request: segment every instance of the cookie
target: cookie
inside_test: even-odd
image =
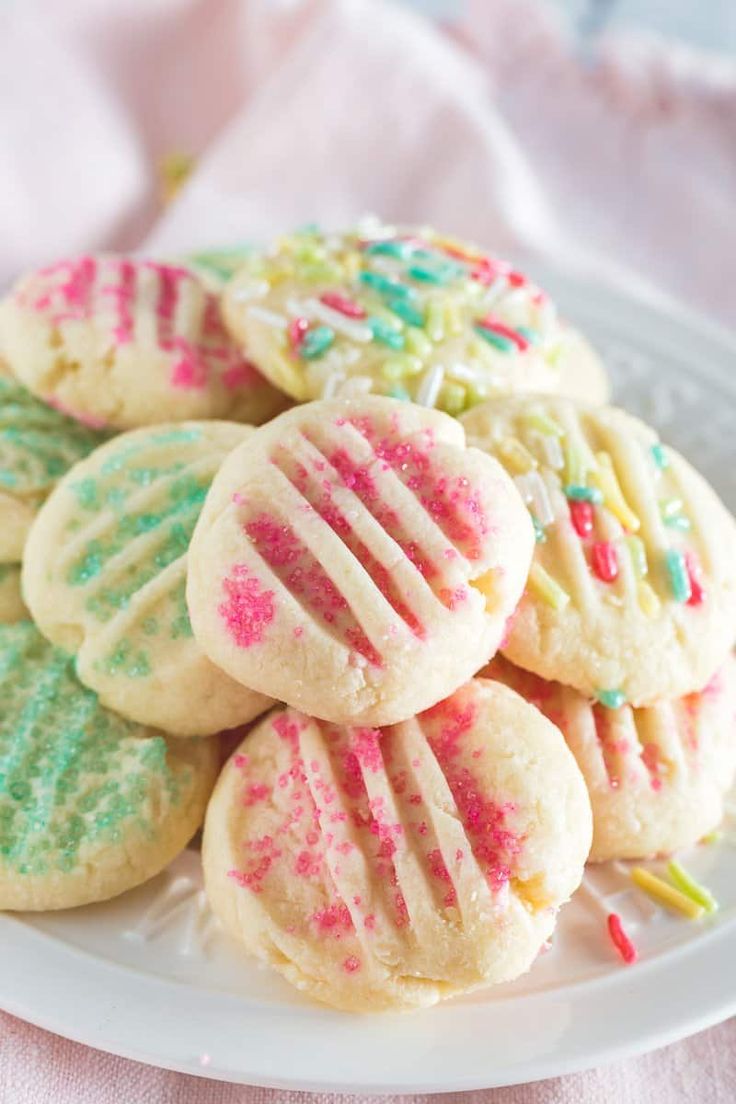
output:
[[[607,403],[610,398],[610,382],[604,365],[600,357],[593,347],[580,331],[568,325],[564,325],[557,362],[559,370],[559,381],[557,390],[564,395],[572,397],[579,401],[597,405]]]
[[[203,844],[205,883],[210,904],[228,932],[312,997],[345,1010],[370,1011],[427,1006],[449,996],[525,973],[555,925],[557,911],[580,883],[591,837],[591,811],[582,778],[558,730],[519,697],[498,683],[476,679],[424,714],[385,730],[334,727],[287,709],[278,709],[261,722],[224,767],[208,809]]]
[[[130,719],[182,736],[209,734],[247,722],[265,710],[271,702],[232,679],[209,661],[193,637],[184,596],[188,543],[212,479],[225,455],[254,431],[249,426],[209,420],[138,429],[118,436],[71,470],[41,510],[28,538],[23,573],[25,598],[40,630],[53,642],[76,655],[76,671],[81,682],[98,693],[103,704]]]
[[[523,400],[511,397],[485,403],[461,418],[470,442],[498,457],[511,473],[533,516],[538,539],[526,593],[511,625],[503,651],[513,662],[546,678],[567,684],[607,705],[645,705],[701,690],[729,653],[736,623],[736,523],[704,479],[676,452],[660,442],[655,432],[630,415],[611,407],[593,408],[558,397],[537,396]]]
[[[20,564],[0,564],[0,623],[13,623],[29,616],[21,595],[21,569]]]
[[[354,400],[330,400],[299,406],[253,433],[231,453],[215,479],[192,540],[186,593],[195,636],[212,661],[244,684],[332,723],[394,724],[435,703],[473,675],[495,650],[524,585],[533,547],[533,531],[524,506],[501,465],[476,450],[467,450],[461,425],[444,414],[379,396]]]
[[[266,420],[285,407],[286,401],[235,347],[221,321],[218,297],[188,268],[129,257],[105,255],[79,257],[49,266],[23,278],[0,306],[0,350],[20,381],[43,400],[91,425],[128,429],[160,422],[204,418],[223,418],[254,423]]]
[[[542,711],[562,732],[586,781],[593,812],[593,841],[590,858],[595,861],[650,858],[693,845],[720,825],[723,815],[724,798],[733,781],[736,765],[736,662],[731,658],[701,692],[638,709],[627,706],[612,710],[588,700],[574,690],[519,669],[501,657],[496,657],[482,674],[506,684]]]
[[[0,374],[0,563],[18,563],[21,559],[27,533],[36,511],[64,473],[74,464],[105,440],[107,435],[92,430],[51,408],[34,397],[25,387]]]
[[[110,898],[138,885],[159,872],[184,847],[200,825],[217,770],[215,740],[177,741],[170,743],[152,728],[131,724],[101,706],[96,696],[76,680],[71,658],[47,642],[29,621],[11,626],[0,626],[0,909],[41,910],[65,908]]]
[[[228,327],[261,370],[278,387],[299,401],[371,392],[409,400],[456,415],[491,394],[510,391],[558,391],[569,338],[549,297],[509,264],[486,255],[476,247],[439,234],[430,229],[397,229],[367,222],[353,231],[333,235],[311,227],[277,241],[268,253],[254,253],[224,289],[223,312]]]

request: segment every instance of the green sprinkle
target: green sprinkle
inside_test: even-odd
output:
[[[299,352],[301,357],[308,360],[319,358],[331,347],[334,341],[335,337],[334,331],[328,326],[321,325],[307,331],[299,348]]]
[[[379,273],[368,271],[362,271],[359,275],[359,281],[388,297],[404,299],[416,299],[416,291],[403,283],[389,278]]]
[[[436,403],[437,408],[453,416],[457,416],[465,410],[466,402],[466,388],[460,383],[449,381],[446,380],[442,385]]]
[[[596,692],[596,699],[606,708],[616,710],[622,707],[626,702],[626,698],[623,692],[618,689],[603,689]]]
[[[601,492],[598,488],[584,486],[576,484],[568,484],[563,488],[565,496],[570,500],[575,501],[583,501],[598,505],[603,502],[603,496]]]
[[[367,323],[373,335],[373,339],[395,350],[403,350],[405,346],[405,338],[402,334],[377,317],[370,317]]]
[[[685,516],[672,516],[664,519],[666,525],[670,528],[683,532],[688,532],[691,528],[691,521]]]
[[[425,319],[421,310],[404,299],[397,298],[387,300],[386,306],[407,324],[421,329],[425,323]]]
[[[651,454],[658,469],[663,470],[669,467],[669,459],[662,444],[660,443],[656,443],[651,446]]]
[[[414,252],[414,247],[409,243],[404,241],[390,240],[372,242],[364,248],[364,253],[371,255],[380,255],[392,257],[405,260],[412,256]]]
[[[707,888],[698,883],[677,860],[671,860],[667,866],[667,872],[676,887],[697,904],[701,905],[706,912],[713,913],[718,910],[718,903]]]
[[[686,603],[690,600],[692,593],[691,583],[683,554],[677,549],[669,549],[666,553],[666,564],[670,585],[674,599],[680,603]]]
[[[510,339],[502,335],[496,333],[480,325],[476,324],[473,329],[490,345],[501,351],[510,352],[516,349],[514,342]]]
[[[547,539],[547,536],[545,528],[534,515],[531,515],[531,519],[533,524],[535,535],[535,539],[537,543],[545,543]]]
[[[419,282],[436,285],[440,285],[448,281],[439,272],[431,268],[420,265],[414,264],[407,269],[407,273],[409,277]]]

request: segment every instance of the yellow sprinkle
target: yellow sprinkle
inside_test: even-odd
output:
[[[631,878],[637,886],[658,902],[675,911],[679,911],[690,919],[694,920],[700,918],[704,911],[704,907],[693,900],[649,871],[641,867],[634,867],[631,871]]]
[[[428,302],[427,313],[426,329],[430,339],[434,342],[438,342],[443,340],[445,335],[445,318],[444,303],[442,299],[433,298]]]
[[[524,474],[538,467],[538,463],[535,458],[518,438],[514,437],[503,438],[498,447],[498,451],[505,464],[516,474]]]
[[[637,536],[631,535],[625,536],[625,542],[629,552],[635,575],[640,579],[646,577],[648,573],[648,565],[645,547],[642,539]]]
[[[522,420],[527,427],[542,433],[547,434],[561,438],[565,438],[565,432],[559,424],[551,417],[546,414],[541,410],[530,410],[523,415]]]
[[[361,269],[361,254],[353,252],[348,252],[341,257],[342,265],[346,281],[350,281],[356,277]]]
[[[415,375],[422,371],[424,366],[422,362],[419,358],[409,355],[399,354],[388,358],[381,366],[381,372],[384,378],[391,380],[397,380]]]
[[[436,405],[441,410],[451,415],[456,416],[465,409],[467,397],[466,388],[460,383],[449,381],[445,381],[441,387]]]
[[[565,463],[565,484],[576,486],[586,486],[588,473],[594,471],[597,466],[594,456],[586,444],[581,447],[579,444],[569,441],[564,449]]]
[[[468,408],[485,401],[488,397],[488,390],[485,385],[474,382],[468,382],[466,390],[467,397],[466,402]]]
[[[701,837],[699,842],[704,845],[712,845],[720,841],[722,837],[722,832],[717,829]]]
[[[565,608],[570,600],[570,596],[548,573],[539,563],[533,563],[529,575],[529,585],[533,592],[554,609],[559,611]]]
[[[179,151],[172,151],[162,158],[159,165],[160,192],[163,203],[167,204],[172,201],[191,175],[196,163],[195,158],[189,154]]]
[[[660,600],[651,586],[646,580],[640,580],[637,589],[637,596],[640,607],[647,617],[654,618],[659,614],[661,607]]]
[[[459,308],[457,302],[452,299],[448,299],[445,304],[444,314],[445,328],[447,334],[451,336],[459,336],[463,331],[463,323],[461,313]]]
[[[414,326],[408,326],[405,333],[406,348],[408,352],[422,358],[428,357],[432,350],[432,344],[423,331]]]
[[[623,527],[630,532],[637,532],[640,527],[639,519],[629,506],[625,499],[616,475],[612,460],[609,454],[605,452],[598,452],[597,457],[599,467],[592,475],[593,481],[604,495],[605,506],[617,517]]]

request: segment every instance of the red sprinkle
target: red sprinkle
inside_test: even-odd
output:
[[[479,321],[478,325],[500,336],[508,339],[513,342],[520,351],[525,351],[529,346],[529,341],[521,334],[492,315],[489,315]]]
[[[320,300],[329,307],[350,318],[357,319],[362,319],[366,317],[366,312],[361,305],[340,292],[334,291],[329,291],[324,293],[320,296]]]
[[[568,501],[569,509],[572,523],[578,535],[582,539],[586,539],[592,535],[594,526],[594,513],[592,504],[584,501]]]
[[[291,346],[296,350],[299,349],[309,328],[309,320],[303,317],[298,317],[291,321],[288,328],[288,335]]]
[[[610,938],[620,955],[623,961],[627,964],[632,964],[637,961],[638,955],[635,947],[625,932],[619,915],[615,913],[610,913],[607,918],[607,925]]]
[[[691,606],[697,606],[702,604],[705,599],[705,589],[703,583],[701,566],[694,552],[690,551],[685,553],[685,560],[686,568],[690,583],[691,594],[687,604]]]
[[[593,569],[598,578],[607,583],[611,583],[618,577],[619,569],[617,554],[613,545],[609,541],[595,542],[592,549],[592,563]]]

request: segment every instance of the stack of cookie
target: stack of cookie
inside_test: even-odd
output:
[[[736,525],[704,481],[640,422],[606,406],[606,374],[584,338],[560,320],[547,296],[510,266],[430,230],[400,231],[369,221],[347,235],[325,235],[310,227],[246,257],[230,280],[202,278],[206,254],[187,267],[116,257],[82,258],[27,276],[0,306],[0,353],[15,378],[0,381],[0,561],[16,590],[1,611],[0,675],[0,907],[50,909],[104,899],[138,884],[163,868],[203,822],[205,882],[212,908],[238,941],[318,999],[346,1009],[411,1008],[527,971],[592,857],[649,855],[694,841],[717,822],[735,764],[733,673],[728,658],[736,612]],[[218,731],[242,730],[217,783]]]

